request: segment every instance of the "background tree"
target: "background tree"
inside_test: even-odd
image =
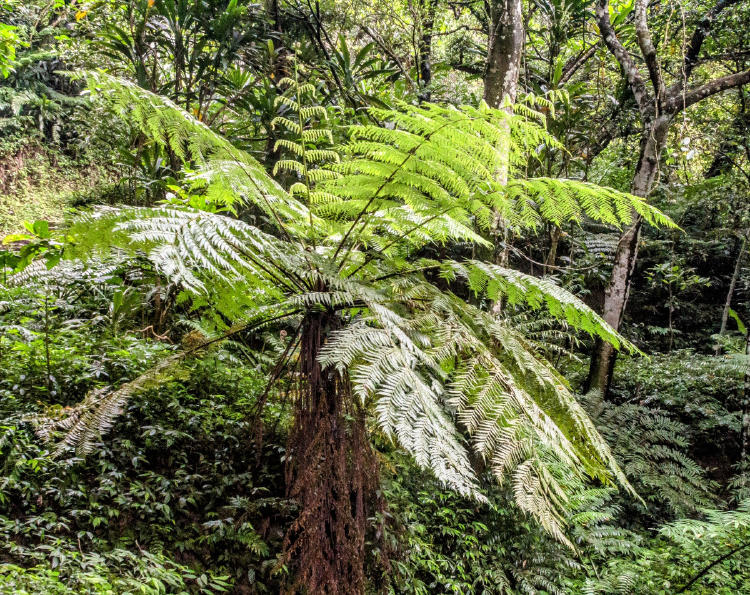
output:
[[[648,196],[659,170],[660,161],[670,126],[677,114],[709,96],[750,82],[750,69],[711,79],[705,82],[692,83],[705,40],[725,11],[738,3],[731,1],[720,1],[698,19],[673,82],[668,87],[665,79],[666,63],[660,62],[648,22],[648,1],[637,1],[634,6],[634,25],[640,56],[648,74],[648,84],[640,69],[616,34],[610,19],[610,8],[608,0],[601,0],[596,3],[597,21],[604,43],[622,67],[639,110],[642,126],[639,155],[631,185],[631,192],[638,196]],[[633,225],[621,237],[615,254],[612,274],[604,295],[603,318],[615,328],[619,328],[627,301],[640,237],[640,223],[636,217]],[[593,353],[587,388],[607,393],[614,363],[614,353],[608,346],[599,343]]]

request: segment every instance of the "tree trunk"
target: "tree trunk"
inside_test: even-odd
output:
[[[613,268],[608,286],[605,291],[602,316],[607,323],[615,329],[619,329],[627,302],[636,260],[642,220],[637,214],[633,213],[633,224],[622,234],[615,253]],[[671,115],[661,115],[647,125],[641,139],[640,155],[630,191],[636,196],[647,197],[658,174],[660,156],[665,144],[671,119]],[[597,391],[604,397],[608,392],[615,361],[615,350],[609,343],[597,340],[593,351],[586,391]]]
[[[732,300],[736,285],[741,269],[742,258],[746,247],[747,237],[743,237],[739,249],[733,272],[722,313],[719,335],[723,335],[725,332]],[[718,355],[721,349],[718,344],[715,348],[715,354]]]
[[[418,45],[419,75],[419,97],[420,101],[430,102],[431,98],[431,93],[430,86],[432,78],[431,64],[432,46],[432,38],[434,25],[435,11],[435,0],[424,0],[422,7],[420,34]]]
[[[748,366],[744,375],[743,392],[743,403],[741,429],[741,433],[740,440],[741,444],[740,461],[744,462],[748,452],[748,445],[750,434],[750,366]],[[750,331],[747,330],[745,340],[745,356],[750,358]]]
[[[288,495],[297,501],[300,508],[298,517],[289,530],[284,543],[285,561],[293,569],[294,577],[290,592],[301,592],[351,595],[364,592],[365,535],[370,504],[376,501],[376,491],[379,487],[377,463],[367,438],[364,413],[352,397],[348,380],[333,369],[322,369],[318,361],[318,355],[329,333],[340,326],[340,319],[333,313],[311,313],[304,322],[300,341],[299,380],[294,422],[289,438],[286,473]]]
[[[547,274],[548,269],[555,267],[557,256],[557,252],[562,231],[560,227],[553,224],[550,230],[550,246],[544,265],[543,274]]]
[[[512,105],[516,99],[524,37],[523,17],[521,0],[493,0],[489,5],[488,53],[484,76],[484,100],[491,108],[501,108],[506,100]],[[496,250],[502,236],[502,249],[496,253],[496,262],[503,266],[507,266],[509,236],[507,228],[496,213],[493,229]],[[496,180],[502,184],[507,183],[509,166],[507,157],[504,164],[495,174]],[[509,158],[510,148],[510,129],[498,149]],[[492,311],[499,313],[502,308],[502,300],[497,301]]]
[[[489,12],[490,21],[487,61],[484,76],[484,99],[490,107],[500,107],[506,95],[511,103],[515,102],[524,37],[523,17],[521,0],[494,0],[490,5]]]

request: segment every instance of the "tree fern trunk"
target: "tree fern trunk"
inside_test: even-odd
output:
[[[332,313],[315,313],[309,315],[303,326],[300,346],[299,385],[293,427],[290,433],[286,474],[288,494],[300,504],[299,516],[290,529],[285,540],[285,558],[292,568],[294,577],[290,592],[304,591],[310,593],[351,594],[364,592],[364,550],[368,505],[373,502],[378,483],[377,464],[366,435],[364,413],[353,401],[348,380],[333,369],[322,369],[317,357],[329,333],[340,326],[340,320]]]

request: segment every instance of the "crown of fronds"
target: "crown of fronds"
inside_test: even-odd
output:
[[[237,324],[261,325],[325,310],[339,315],[344,326],[329,337],[319,361],[348,375],[355,395],[371,406],[379,426],[456,491],[482,499],[470,452],[483,459],[501,481],[509,481],[519,505],[562,541],[566,491],[558,469],[628,485],[606,445],[562,378],[518,329],[476,305],[503,298],[504,302],[521,304],[620,347],[631,348],[601,318],[574,296],[551,282],[485,262],[419,259],[415,252],[428,245],[460,240],[488,245],[482,234],[498,212],[513,225],[532,226],[545,219],[556,222],[587,217],[627,225],[634,209],[651,222],[666,222],[666,218],[637,197],[568,180],[496,181],[495,173],[507,165],[517,170],[540,143],[556,143],[545,130],[543,117],[526,106],[518,115],[482,107],[400,106],[399,110],[372,110],[383,126],[353,126],[340,162],[309,147],[330,137],[309,124],[324,114],[317,108],[305,107],[299,96],[312,90],[296,80],[287,82],[292,93],[280,100],[288,113],[276,122],[298,138],[280,145],[296,158],[278,168],[305,176],[303,189],[286,192],[251,158],[168,101],[106,75],[91,74],[88,82],[145,133],[170,146],[205,178],[206,192],[226,202],[246,199],[263,208],[277,228],[273,234],[234,218],[187,208],[130,209],[92,216],[68,232],[77,240],[69,256],[116,244],[130,250],[145,250],[159,270]],[[477,296],[468,301],[443,288],[445,279]],[[335,163],[312,170],[309,165],[329,159]],[[96,415],[96,427],[105,427]]]

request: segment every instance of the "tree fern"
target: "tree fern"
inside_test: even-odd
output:
[[[557,222],[592,217],[612,223],[627,224],[633,207],[650,221],[670,223],[664,216],[635,197],[572,181],[542,180],[499,184],[492,174],[507,158],[496,149],[501,136],[511,130],[510,164],[517,170],[529,156],[528,147],[556,143],[545,130],[543,117],[528,106],[522,116],[482,107],[400,106],[399,110],[372,110],[384,126],[353,126],[341,160],[309,147],[328,136],[307,125],[321,110],[303,107],[298,93],[280,100],[298,117],[276,120],[300,139],[279,144],[293,155],[276,169],[300,175],[300,185],[287,192],[263,171],[257,162],[168,101],[103,74],[89,74],[89,85],[146,134],[167,145],[197,169],[209,197],[229,205],[244,199],[262,209],[277,229],[273,234],[227,215],[171,206],[103,213],[71,228],[69,257],[116,245],[128,250],[145,250],[163,275],[180,282],[201,304],[209,304],[235,325],[259,326],[295,316],[317,362],[303,374],[317,375],[315,365],[351,389],[354,402],[370,408],[379,426],[443,482],[461,493],[484,499],[471,459],[472,452],[513,488],[518,504],[563,542],[567,494],[562,472],[628,485],[607,446],[577,402],[564,379],[515,328],[480,307],[481,299],[521,303],[622,348],[633,348],[578,299],[551,282],[477,260],[433,260],[417,257],[422,247],[460,240],[488,246],[483,234],[498,213],[514,226],[533,226],[545,218]],[[445,279],[478,297],[468,301],[443,287]],[[312,163],[331,160],[327,169],[310,169]],[[296,80],[289,83],[296,92],[310,91]],[[102,418],[94,417],[93,427],[105,429]],[[300,366],[310,354],[299,348]]]

